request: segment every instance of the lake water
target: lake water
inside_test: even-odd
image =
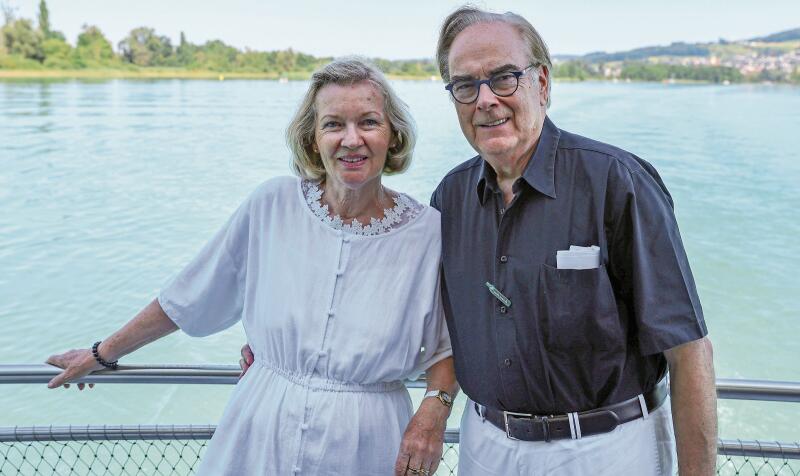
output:
[[[0,82],[0,363],[38,363],[54,352],[87,346],[113,332],[154,297],[161,284],[186,263],[252,189],[267,178],[289,173],[289,154],[283,142],[283,131],[307,84],[303,82],[245,81]],[[623,147],[655,164],[674,197],[679,224],[699,289],[715,351],[717,376],[800,381],[800,278],[800,186],[800,89],[788,87],[588,83],[555,84],[550,117],[562,128]],[[0,385],[0,426],[46,424],[216,423],[231,386],[102,385],[89,392],[49,390],[42,386]],[[388,179],[388,184],[425,202],[444,172],[474,154],[460,133],[452,106],[439,82],[396,82],[396,87],[418,120],[420,140],[412,167],[406,174]],[[721,437],[791,441],[800,441],[800,404],[721,401]],[[178,332],[124,359],[128,363],[236,363],[244,335],[239,325],[212,337],[194,340]]]

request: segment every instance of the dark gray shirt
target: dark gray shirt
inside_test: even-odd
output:
[[[615,403],[652,389],[667,371],[663,350],[703,337],[708,331],[673,211],[672,199],[655,169],[647,162],[623,150],[558,129],[548,118],[531,161],[513,187],[514,199],[506,208],[493,169],[478,156],[456,167],[442,181],[432,196],[432,205],[441,211],[443,240],[443,299],[455,360],[457,376],[464,391],[474,401],[503,410],[547,414],[586,410]],[[556,252],[573,246],[600,246],[600,268],[583,270],[557,269]],[[489,292],[485,284],[490,281],[512,304],[507,306]]]

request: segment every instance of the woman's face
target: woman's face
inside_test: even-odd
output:
[[[363,81],[350,85],[328,84],[320,89],[315,100],[316,115],[314,151],[320,154],[327,175],[325,180],[329,185],[355,190],[377,182],[379,184],[392,138],[391,127],[385,114],[383,97],[377,88],[367,81]]]

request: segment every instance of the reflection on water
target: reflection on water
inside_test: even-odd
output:
[[[305,82],[243,81],[16,81],[0,82],[0,207],[0,363],[41,362],[50,354],[73,347],[86,347],[116,329],[154,296],[161,284],[187,261],[254,187],[268,177],[289,173],[289,155],[283,141],[284,129],[306,86]],[[794,240],[800,233],[800,170],[796,111],[800,110],[800,90],[789,87],[571,83],[555,85],[550,115],[560,127],[626,148],[655,164],[675,198],[676,211],[714,341],[718,376],[800,380],[797,369],[800,280],[796,278],[800,257]],[[209,423],[218,419],[230,387],[100,386],[90,392],[48,391],[42,386],[0,386],[1,425],[67,423]],[[400,82],[395,85],[417,119],[421,139],[410,172],[387,179],[388,184],[425,202],[444,172],[474,154],[461,135],[449,99],[438,82]],[[722,403],[721,435],[727,437],[796,440],[800,410],[789,404]],[[128,358],[129,362],[179,362],[236,363],[243,334],[239,326],[203,340],[176,334]]]

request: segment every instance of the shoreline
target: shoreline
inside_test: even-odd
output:
[[[220,72],[205,70],[189,70],[153,68],[145,70],[101,69],[57,70],[0,69],[0,80],[111,80],[115,79],[132,80],[267,80],[293,81],[310,79],[311,72],[294,72],[285,74],[256,72]],[[652,81],[636,79],[593,78],[555,77],[554,82],[576,83],[581,82],[630,83],[641,83],[675,85],[755,85],[777,85],[800,86],[797,82],[744,81],[731,83],[681,79]],[[399,75],[385,74],[389,80],[403,80],[441,82],[441,78],[436,76]]]
[[[0,79],[162,79],[169,80],[173,79],[224,80],[232,79],[247,80],[308,80],[311,76],[312,72],[293,72],[284,74],[256,72],[220,72],[205,70],[153,69],[143,70],[92,69],[70,70],[36,70],[14,69],[0,69]],[[392,79],[442,81],[438,76],[391,75],[387,73],[387,78]]]

